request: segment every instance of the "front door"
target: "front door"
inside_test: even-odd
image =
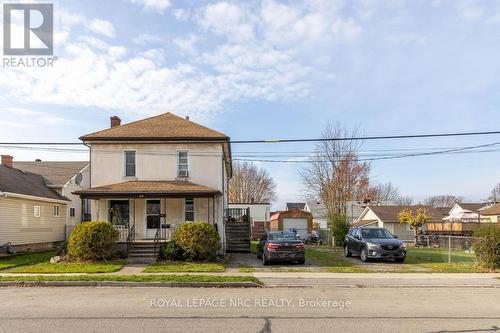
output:
[[[160,219],[161,205],[160,200],[146,200],[146,216],[144,236],[145,239],[154,239],[157,231],[160,225]]]

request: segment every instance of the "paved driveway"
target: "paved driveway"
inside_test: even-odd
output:
[[[306,263],[303,265],[295,263],[281,262],[283,263],[270,263],[270,265],[266,266],[263,265],[261,260],[259,260],[255,254],[247,253],[230,253],[230,260],[228,266],[230,268],[243,268],[254,269],[260,271],[264,271],[268,270],[277,271],[284,270],[282,271],[291,270],[310,270],[314,271],[320,268],[319,267],[306,260]]]

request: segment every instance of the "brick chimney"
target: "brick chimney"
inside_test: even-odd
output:
[[[1,155],[1,165],[9,168],[13,168],[12,167],[13,156],[7,155]]]
[[[121,124],[121,119],[117,116],[113,116],[111,117],[110,118],[110,127],[112,128],[118,126],[122,125]]]

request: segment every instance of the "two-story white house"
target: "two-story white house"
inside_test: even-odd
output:
[[[167,240],[178,225],[191,221],[205,221],[215,226],[221,238],[222,245],[225,245],[224,220],[224,212],[227,206],[227,185],[232,173],[230,138],[224,134],[170,113],[167,113],[122,125],[119,117],[111,117],[111,128],[85,135],[80,138],[90,149],[90,189],[74,192],[84,199],[88,199],[91,207],[92,220],[103,220],[111,222],[121,233],[120,242],[146,242],[162,236]]]

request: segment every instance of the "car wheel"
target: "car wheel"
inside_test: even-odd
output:
[[[262,259],[262,256],[259,251],[257,254],[257,259],[260,259],[258,260]]]
[[[360,259],[364,262],[367,262],[369,260],[366,248],[362,248],[361,251],[360,255]]]
[[[345,257],[351,257],[352,255],[352,254],[349,250],[347,245],[344,246],[344,251]]]
[[[395,261],[399,263],[403,263],[405,260],[405,258],[395,258]]]
[[[263,253],[262,255],[262,264],[265,266],[269,264],[269,263],[266,259],[265,255]]]
[[[303,260],[299,260],[298,263],[298,264],[303,265],[305,264],[305,259],[301,259]]]

